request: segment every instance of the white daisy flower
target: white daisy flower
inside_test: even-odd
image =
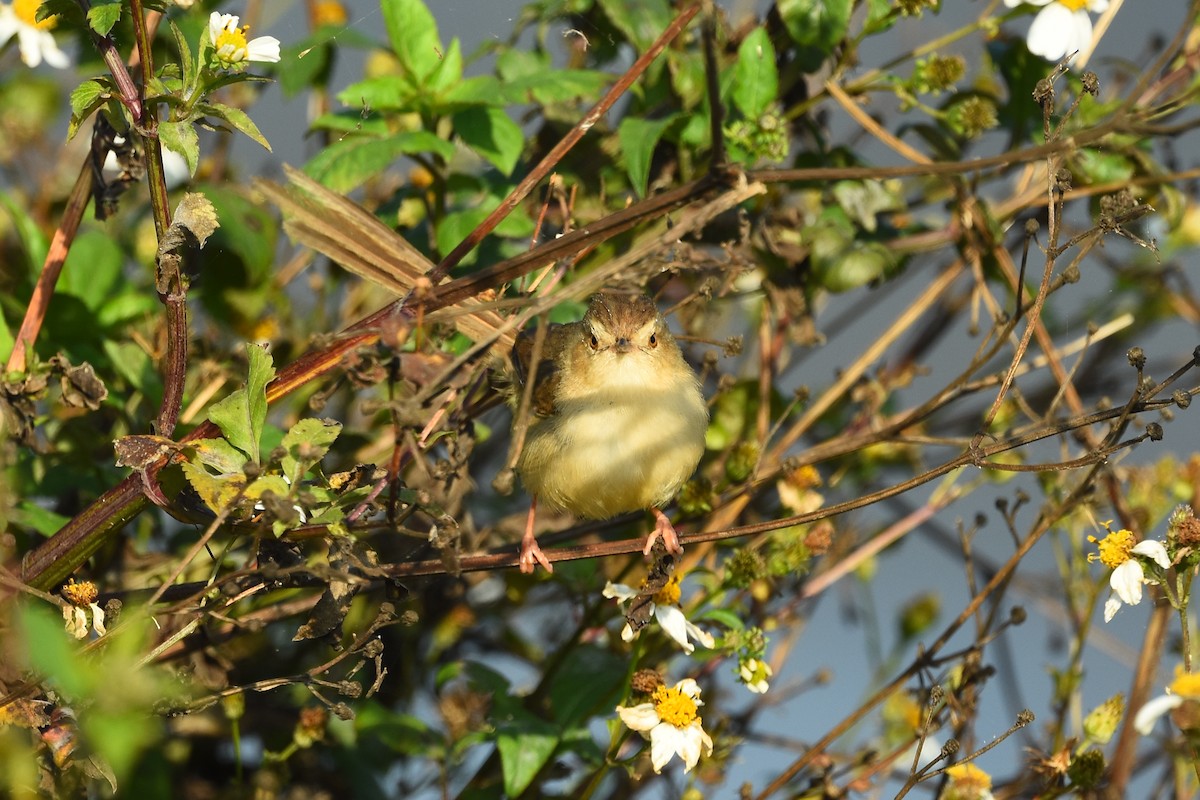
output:
[[[772,668],[764,661],[753,658],[747,658],[739,664],[739,676],[744,685],[752,692],[763,695],[769,688],[768,680],[773,674]]]
[[[1107,9],[1109,0],[1005,0],[1005,5],[1010,8],[1024,4],[1041,7],[1032,24],[1027,36],[1027,45],[1030,52],[1052,61],[1057,61],[1072,53],[1085,50],[1090,46],[1092,37],[1092,24],[1088,12],[1099,13]]]
[[[0,48],[15,35],[18,40],[18,47],[22,61],[29,67],[36,67],[43,61],[53,67],[61,69],[69,66],[70,62],[68,56],[59,49],[51,31],[56,26],[57,17],[50,17],[39,22],[35,17],[37,9],[41,4],[41,0],[14,0],[11,6],[0,2]]]
[[[1167,689],[1166,693],[1150,700],[1140,708],[1134,719],[1134,728],[1143,736],[1149,735],[1160,717],[1188,702],[1200,702],[1200,673],[1185,673],[1181,667],[1177,667],[1175,678]]]
[[[1122,529],[1108,534],[1102,541],[1090,536],[1089,541],[1097,544],[1100,553],[1090,555],[1088,560],[1097,560],[1113,570],[1109,581],[1113,594],[1105,603],[1104,618],[1107,623],[1123,605],[1137,605],[1142,597],[1144,584],[1151,581],[1146,578],[1143,564],[1139,557],[1148,559],[1162,569],[1167,570],[1172,565],[1164,544],[1156,540],[1145,540],[1135,544],[1132,532]]]
[[[713,648],[715,643],[712,636],[687,620],[679,605],[681,593],[680,586],[681,576],[673,574],[666,585],[655,594],[650,610],[664,631],[681,646],[685,653],[690,654],[694,651],[693,639],[709,649]],[[604,597],[617,600],[622,606],[639,595],[639,590],[623,584],[608,582],[602,593]],[[622,631],[622,639],[627,642],[632,641],[637,634],[627,622]]]
[[[247,41],[248,26],[238,27],[239,16],[211,12],[208,31],[214,54],[221,66],[227,69],[243,67],[247,62],[265,62],[274,63],[280,61],[280,41],[274,37],[264,36]]]
[[[672,757],[677,755],[684,763],[685,773],[694,768],[701,755],[710,756],[713,750],[713,741],[703,729],[697,710],[702,703],[699,688],[695,680],[689,678],[679,682],[673,687],[660,686],[651,694],[651,701],[631,707],[617,706],[616,711],[624,724],[651,741],[651,762],[655,772],[659,773]]]
[[[97,603],[98,593],[96,585],[90,581],[76,583],[72,578],[69,583],[61,588],[61,593],[68,603],[62,609],[66,631],[77,639],[87,638],[89,625],[89,611],[93,628],[98,636],[106,635],[105,614]]]

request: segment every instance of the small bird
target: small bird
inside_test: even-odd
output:
[[[512,350],[518,390],[533,379],[529,426],[516,469],[533,500],[521,546],[520,569],[531,574],[539,562],[548,572],[553,570],[533,535],[538,499],[547,505],[588,519],[605,519],[630,511],[649,509],[656,518],[655,530],[648,535],[643,553],[648,554],[659,536],[669,553],[683,552],[672,524],[661,510],[693,473],[703,454],[708,413],[698,378],[684,358],[663,317],[649,298],[604,292],[593,297],[581,322],[549,326],[535,370],[532,363],[535,333],[527,329],[518,338]]]

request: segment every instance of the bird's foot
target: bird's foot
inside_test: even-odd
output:
[[[553,567],[539,546],[534,533],[534,527],[536,512],[536,497],[531,504],[526,529],[521,542],[519,561],[519,568],[522,573],[531,574],[535,571],[537,564],[541,564],[548,572],[553,573]]]
[[[684,551],[677,534],[669,518],[658,508],[651,509],[656,519],[655,529],[647,536],[643,551],[644,555],[649,556],[657,539],[661,537],[664,546],[667,552],[676,555],[681,555]]]

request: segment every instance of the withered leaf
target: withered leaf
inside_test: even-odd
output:
[[[656,541],[652,551],[655,560],[646,578],[639,588],[638,594],[631,600],[625,619],[634,633],[638,632],[649,623],[652,605],[655,595],[666,586],[670,580],[678,561],[677,557],[667,552],[661,541]]]

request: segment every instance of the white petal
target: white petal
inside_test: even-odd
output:
[[[650,703],[643,703],[632,707],[615,707],[618,715],[624,724],[632,730],[643,733],[651,730],[661,723],[654,704]]]
[[[1130,605],[1136,605],[1141,601],[1144,578],[1143,567],[1136,560],[1130,559],[1115,568],[1110,578],[1110,586],[1123,603]]]
[[[1110,621],[1120,609],[1122,605],[1121,600],[1113,594],[1106,602],[1104,609],[1104,620],[1106,623]]]
[[[1166,713],[1182,704],[1185,699],[1178,695],[1161,695],[1145,703],[1138,711],[1134,720],[1134,727],[1143,736],[1149,735],[1160,717]]]
[[[248,61],[275,63],[280,61],[280,43],[277,38],[270,36],[261,36],[249,41],[247,45],[247,57]]]
[[[98,604],[93,602],[89,607],[92,613],[93,627],[98,636],[102,636],[106,634],[105,621],[105,616],[104,612]]]
[[[627,623],[623,628],[621,632],[621,637],[624,642],[632,642],[636,636],[636,634],[633,630],[631,625]]]
[[[1094,13],[1101,13],[1107,10],[1109,5],[1108,0],[1088,0],[1087,6],[1087,10]]]
[[[616,599],[622,602],[630,600],[637,596],[638,592],[634,589],[626,585],[611,582],[607,582],[602,594],[605,598]]]
[[[1132,552],[1136,554],[1150,558],[1163,569],[1169,569],[1171,565],[1170,559],[1163,543],[1157,540],[1144,540],[1133,547]]]
[[[233,15],[223,14],[213,11],[210,16],[209,25],[210,40],[214,45],[219,34],[229,27],[238,28],[238,17]]]
[[[1057,3],[1044,7],[1034,19],[1027,37],[1028,50],[1051,61],[1057,61],[1068,53],[1078,50],[1090,43],[1091,35],[1091,26],[1090,19],[1085,11],[1074,12]]]
[[[679,644],[686,654],[690,654],[694,651],[694,647],[688,639],[686,625],[686,618],[680,609],[672,605],[660,605],[655,608],[655,615],[664,632]]]
[[[688,696],[698,705],[703,705],[699,698],[701,690],[697,682],[691,678],[685,678],[679,682],[673,687]]]
[[[0,5],[0,46],[6,44],[12,36],[16,34],[19,29],[19,23],[13,11],[8,6]]]
[[[656,773],[661,772],[662,767],[666,765],[674,755],[678,754],[682,755],[682,751],[686,744],[684,732],[674,726],[664,722],[656,726],[650,733],[652,765]]]
[[[687,729],[682,731],[682,742],[678,752],[685,765],[685,772],[689,772],[698,762],[701,752],[703,731],[699,721],[692,723]]]
[[[685,619],[685,627],[690,637],[698,642],[708,649],[714,649],[715,645],[715,640],[712,635]]]

